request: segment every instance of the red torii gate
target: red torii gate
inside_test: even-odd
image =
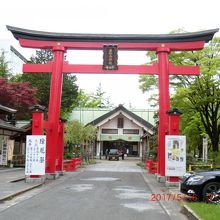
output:
[[[52,72],[50,91],[50,96],[48,112],[47,133],[47,156],[46,154],[47,164],[46,173],[56,175],[56,159],[61,157],[58,143],[59,129],[59,123],[61,96],[62,90],[62,74],[74,73],[115,74],[159,74],[159,108],[158,163],[158,174],[165,177],[165,135],[169,134],[169,119],[166,112],[170,110],[169,83],[169,75],[199,75],[200,71],[199,66],[177,66],[169,62],[169,53],[173,51],[186,51],[199,50],[203,49],[205,43],[212,39],[218,29],[190,33],[176,34],[152,35],[135,35],[101,34],[82,34],[56,33],[36,31],[7,26],[8,30],[11,31],[14,36],[19,42],[22,47],[30,48],[51,49],[54,55],[54,60],[45,64],[24,64],[23,68],[23,72]],[[84,65],[70,64],[64,61],[64,54],[68,49],[77,50],[102,50],[105,45],[117,45],[118,50],[153,51],[157,52],[158,61],[152,65],[118,65],[117,70],[103,70],[103,65]]]

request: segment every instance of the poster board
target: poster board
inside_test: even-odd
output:
[[[12,161],[13,159],[14,145],[14,140],[7,140],[7,146],[8,152],[7,157],[9,161]]]
[[[26,151],[25,170],[25,175],[45,175],[45,170],[46,150],[46,136],[44,135],[27,135],[26,138]]]
[[[166,135],[165,138],[165,175],[168,176],[183,176],[183,175],[186,171],[186,136],[172,135]]]
[[[1,162],[0,160],[1,164],[0,165],[4,165],[7,166],[7,161],[8,163],[7,156],[8,152],[7,147],[7,140],[5,139],[2,140],[1,153]]]

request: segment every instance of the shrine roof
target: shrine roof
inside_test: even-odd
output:
[[[16,39],[26,39],[35,40],[50,41],[73,42],[122,42],[145,43],[154,43],[177,42],[189,42],[202,41],[207,42],[211,40],[216,32],[220,31],[218,28],[214,29],[207,30],[195,32],[180,33],[172,34],[94,34],[72,33],[66,33],[48,32],[31,30],[10,26],[7,25],[7,29],[12,32],[12,33]]]
[[[99,117],[87,124],[87,125],[91,124],[91,125],[95,126],[101,122],[108,118],[116,113],[120,113],[120,111],[125,113],[132,118],[147,128],[151,130],[152,130],[154,126],[150,123],[142,118],[136,114],[135,114],[127,109],[122,105],[120,104],[118,107]]]

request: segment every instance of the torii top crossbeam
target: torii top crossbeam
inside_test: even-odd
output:
[[[30,30],[9,26],[6,27],[10,30],[14,36],[19,42],[22,47],[46,49],[53,49],[61,46],[65,50],[69,49],[82,50],[103,50],[103,45],[108,44],[112,45],[116,44],[119,51],[120,50],[152,51],[168,49],[169,51],[184,51],[199,50],[203,49],[205,43],[212,39],[214,34],[219,30],[215,29],[191,33],[171,34],[150,34],[146,35],[128,34],[84,34],[62,33],[58,33],[38,31]],[[102,65],[80,65],[63,63],[63,73],[97,73],[138,74],[144,73],[153,74],[158,74],[158,65],[118,65],[117,71],[111,70],[107,70],[103,71]],[[169,74],[188,74],[186,75],[195,74],[199,75],[199,67],[187,66],[182,67],[180,66],[176,66],[171,63],[169,65]],[[42,65],[34,64],[28,64],[24,65],[23,72],[36,72],[36,68],[40,72],[51,72],[52,68],[52,63]]]
[[[214,34],[218,31],[218,29],[214,29],[203,31],[190,33],[172,34],[148,34],[144,35],[130,34],[85,34],[63,33],[58,33],[38,31],[30,30],[9,26],[6,27],[10,30],[16,39],[20,41],[21,46],[34,48],[51,47],[56,46],[53,42],[62,42],[62,46],[71,49],[84,49],[88,50],[101,49],[103,48],[103,43],[107,44],[111,44],[113,43],[118,44],[118,48],[124,50],[154,50],[162,45],[160,43],[166,43],[166,46],[173,50],[197,50],[203,48],[204,42],[208,42],[212,39]],[[40,42],[38,45],[32,43],[32,40]],[[190,44],[191,41],[194,44]]]

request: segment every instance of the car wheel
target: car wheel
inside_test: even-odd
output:
[[[203,201],[207,202],[208,203],[219,203],[220,201],[220,194],[218,192],[220,188],[220,183],[218,182],[210,182],[204,186],[202,196],[203,194]]]

